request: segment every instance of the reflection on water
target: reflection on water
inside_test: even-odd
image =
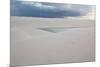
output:
[[[48,28],[38,28],[38,29],[50,32],[55,33],[59,32],[63,32],[70,29],[81,28],[79,27],[52,27]]]

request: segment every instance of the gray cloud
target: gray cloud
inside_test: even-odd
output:
[[[59,18],[63,17],[61,18],[66,17],[73,17],[86,15],[90,10],[92,6],[88,5],[80,5],[68,4],[64,4],[50,3],[36,2],[29,2],[21,1],[11,0],[11,16],[25,16],[38,17],[42,17],[55,18]]]

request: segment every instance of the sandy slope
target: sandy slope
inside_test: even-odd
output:
[[[95,37],[94,35],[95,31],[94,27],[95,22],[94,20],[90,20],[74,19],[63,19],[51,18],[53,19],[45,18],[47,19],[41,18],[35,18],[29,17],[31,18],[23,17],[11,17],[11,65],[31,65],[44,64],[61,63],[77,62],[94,61],[95,59]],[[67,29],[63,31],[55,33],[43,30],[37,29],[40,28],[55,28],[57,27],[61,27],[60,28],[64,27]]]

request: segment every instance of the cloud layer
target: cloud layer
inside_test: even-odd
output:
[[[85,15],[90,11],[91,7],[92,6],[86,5],[80,5],[68,4],[64,4],[50,3],[36,2],[31,2],[21,1],[11,0],[11,16],[24,16],[39,17],[43,17],[52,18],[56,18],[71,17],[81,16]]]

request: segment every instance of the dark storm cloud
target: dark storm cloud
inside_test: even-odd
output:
[[[56,4],[52,3],[48,3],[36,2],[26,2],[24,1],[20,2],[22,1],[11,0],[11,16],[26,16],[37,17],[41,17],[56,18],[71,17],[75,16],[79,16],[84,15],[88,13],[91,7],[86,5],[82,6],[84,5],[78,5],[64,4],[60,4],[54,3]]]

